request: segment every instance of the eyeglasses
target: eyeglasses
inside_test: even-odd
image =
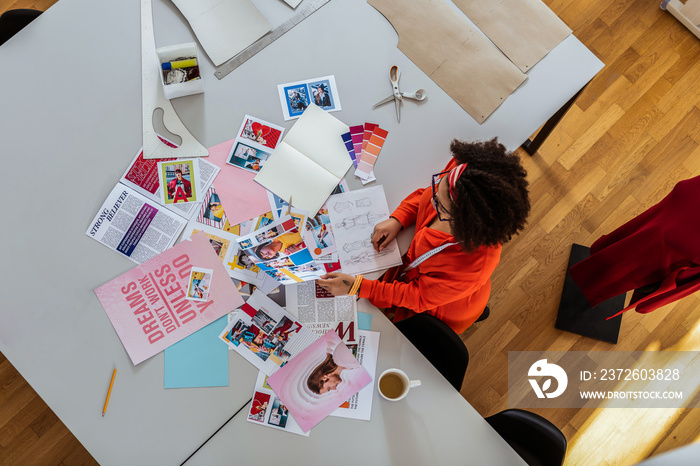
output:
[[[448,221],[452,218],[441,216],[441,209],[445,214],[449,214],[449,210],[444,207],[440,202],[437,197],[437,193],[439,182],[443,176],[449,173],[449,170],[432,175],[432,179],[431,183],[432,187],[432,202],[437,213],[437,216],[440,221]]]

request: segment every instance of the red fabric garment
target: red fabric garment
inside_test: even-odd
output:
[[[591,256],[570,268],[569,272],[592,306],[596,305],[612,297],[646,285],[661,283],[657,290],[633,303],[615,315],[636,307],[637,312],[647,313],[688,295],[700,289],[700,176],[678,183],[663,200],[609,234],[601,237],[591,247]]]
[[[452,235],[428,227],[436,216],[436,212],[431,202],[433,191],[429,188],[418,190],[410,194],[392,214],[405,227],[415,223],[416,227],[415,235],[404,258],[404,265],[387,270],[381,280],[363,280],[358,294],[378,307],[395,309],[395,322],[411,316],[417,312],[427,312],[443,321],[459,334],[467,328],[481,315],[488,301],[491,286],[490,276],[500,260],[501,245],[493,247],[482,247],[471,253],[464,253],[459,245],[450,246],[429,258],[400,278],[401,273],[408,264],[425,253],[443,244],[457,241]],[[450,169],[457,165],[454,158],[443,171]]]

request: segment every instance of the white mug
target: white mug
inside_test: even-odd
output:
[[[397,401],[403,399],[408,393],[411,388],[421,385],[421,380],[410,380],[406,373],[397,368],[390,368],[381,373],[377,380],[378,380],[377,387],[380,395],[387,400],[392,401]]]

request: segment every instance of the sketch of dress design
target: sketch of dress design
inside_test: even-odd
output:
[[[371,248],[372,246],[371,239],[366,239],[364,240],[360,240],[344,244],[342,249],[346,252],[349,252],[359,250],[363,248]]]
[[[352,210],[354,206],[358,208],[368,207],[372,205],[369,197],[358,199],[353,202],[351,201],[340,202],[336,202],[333,207],[335,211],[339,213],[343,212],[347,210]]]
[[[352,255],[349,259],[348,263],[351,264],[366,263],[371,262],[377,258],[383,256],[388,255],[394,252],[394,248],[386,248],[379,252],[375,252],[373,249],[371,252],[362,252],[357,255]]]
[[[387,218],[387,214],[373,214],[369,212],[364,214],[344,218],[341,223],[336,223],[336,228],[343,228],[347,230],[356,229],[362,229],[370,227],[377,223],[379,221]]]

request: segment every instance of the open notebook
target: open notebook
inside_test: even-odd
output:
[[[352,165],[341,136],[349,131],[348,126],[312,103],[305,111],[274,151],[254,180],[284,200],[292,199],[292,205],[315,215]]]

